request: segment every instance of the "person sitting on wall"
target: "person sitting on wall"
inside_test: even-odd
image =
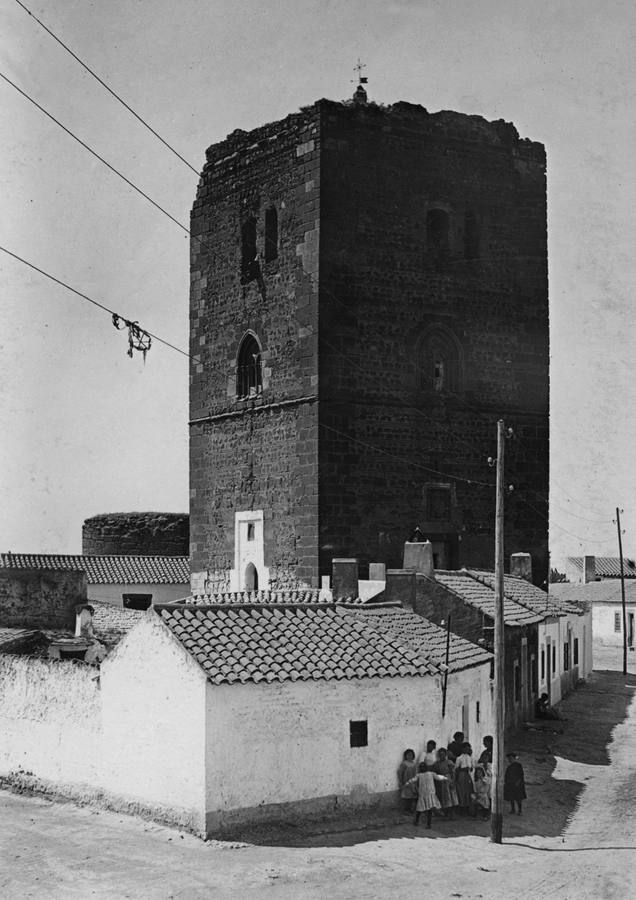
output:
[[[548,693],[543,693],[537,700],[535,704],[535,715],[537,719],[562,720],[559,712],[551,707],[549,701]]]

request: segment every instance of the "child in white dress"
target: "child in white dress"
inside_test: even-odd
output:
[[[417,785],[418,796],[414,824],[418,825],[420,817],[422,812],[426,812],[426,828],[430,829],[432,825],[432,813],[434,809],[440,809],[441,806],[435,790],[435,781],[447,781],[446,776],[440,775],[435,772],[426,769],[426,765],[422,762],[419,766],[419,771],[417,775],[408,782],[408,783]]]

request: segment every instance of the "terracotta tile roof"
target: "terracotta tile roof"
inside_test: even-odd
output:
[[[581,614],[582,610],[576,606],[569,608],[568,604],[561,602],[556,598],[522,578],[508,575],[504,575],[504,592],[505,596],[543,617],[550,616],[563,616],[569,613]],[[495,578],[494,573],[485,571],[469,570],[471,576],[485,584],[494,591],[495,585]]]
[[[595,575],[602,578],[620,578],[620,557],[601,557],[597,556],[595,559]],[[636,578],[636,561],[632,558],[624,557],[623,573],[625,578]],[[568,557],[567,561],[580,571],[583,571],[583,557]]]
[[[494,618],[494,603],[495,597],[494,590],[478,578],[473,577],[466,569],[457,571],[435,571],[435,579],[446,588],[456,594],[465,602],[479,609],[490,618]],[[536,623],[546,618],[546,613],[539,614],[516,602],[504,595],[504,623],[509,626],[521,626]]]
[[[396,604],[367,606],[349,611],[349,615],[366,624],[379,630],[382,634],[419,653],[440,667],[446,665],[446,655],[447,633],[445,629],[416,614],[404,609]],[[451,632],[449,651],[449,671],[453,672],[490,662],[493,656],[488,650]]]
[[[0,558],[0,568],[24,569],[31,568],[40,569],[85,571],[89,585],[96,584],[189,584],[189,561],[187,557],[149,556],[101,556],[1,553]]]
[[[317,589],[295,590],[274,590],[242,591],[196,594],[184,599],[183,603],[208,606],[215,605],[246,604],[250,605],[259,604],[265,605],[276,604],[320,604],[333,602],[327,598],[321,599],[321,592]]]
[[[217,684],[239,682],[351,679],[378,677],[421,676],[440,673],[438,666],[418,653],[352,616],[347,608],[335,604],[271,606],[230,604],[209,606],[157,605],[153,609],[184,647],[200,664],[210,681]]]

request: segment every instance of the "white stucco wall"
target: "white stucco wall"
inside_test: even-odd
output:
[[[60,662],[5,655],[0,655],[0,773],[7,776],[20,770],[31,773],[38,779],[59,784],[81,786],[94,785],[99,776],[102,742],[100,699],[96,669],[72,664],[69,660]]]
[[[562,616],[539,624],[538,630],[539,652],[538,666],[539,684],[539,693],[548,692],[552,704],[558,703],[568,691],[575,686],[577,680],[589,676],[593,668],[592,649],[592,635],[593,629],[591,611],[581,615]],[[548,670],[547,659],[548,639],[555,648],[556,665],[553,671],[550,666],[551,680],[549,686],[547,679]],[[567,640],[569,643],[570,669],[564,670],[564,645]],[[544,678],[541,671],[541,650],[546,650],[546,661]],[[578,638],[578,663],[574,665],[574,642]]]
[[[123,607],[123,594],[152,594],[152,604],[162,604],[185,598],[190,595],[190,584],[187,582],[182,584],[135,584],[131,585],[125,584],[89,584],[87,591],[88,601],[93,600],[111,603]]]
[[[593,623],[594,642],[604,646],[623,647],[622,603],[594,602],[592,611]],[[626,601],[626,610],[628,622],[628,635],[629,633],[629,615],[634,616],[636,633],[636,604]],[[617,613],[619,618],[620,631],[615,631],[615,617]]]
[[[154,813],[200,832],[204,826],[205,768],[205,676],[198,665],[172,636],[158,618],[149,617],[131,630],[102,665],[102,708],[105,757],[103,779],[105,789],[152,809]]]
[[[441,746],[461,725],[461,703],[468,696],[471,707],[471,738],[478,748],[482,735],[492,730],[488,664],[449,677],[446,720],[441,721],[441,679],[437,676],[260,684],[207,685],[207,764],[206,799],[209,820],[217,813],[326,797],[364,801],[368,795],[396,791],[396,771],[405,748],[411,747],[419,753],[428,739],[435,739]],[[349,720],[366,720],[368,724],[368,747],[350,747]],[[475,724],[475,702],[479,698],[481,723]]]

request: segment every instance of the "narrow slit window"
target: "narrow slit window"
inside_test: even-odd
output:
[[[247,523],[247,541],[255,541],[255,527],[254,523]]]
[[[480,701],[476,701],[475,714],[475,719],[476,723],[480,723]]]
[[[265,217],[265,261],[270,262],[278,258],[278,215],[275,207],[271,207],[266,210]]]
[[[545,681],[545,651],[543,648],[541,651],[541,682]]]
[[[241,230],[241,280],[246,283],[256,278],[258,271],[257,246],[256,235],[256,218],[250,218],[243,223]]]
[[[352,720],[349,722],[350,732],[350,747],[364,747],[368,745],[368,725],[367,720]]]
[[[570,663],[569,659],[570,651],[569,642],[564,642],[563,649],[563,665],[564,671],[568,671],[570,667]]]
[[[579,661],[579,639],[575,637],[573,644],[573,664],[574,666],[578,665]]]
[[[466,211],[465,220],[464,251],[464,255],[466,259],[477,259],[480,255],[480,228],[479,221],[474,211],[470,209]]]

